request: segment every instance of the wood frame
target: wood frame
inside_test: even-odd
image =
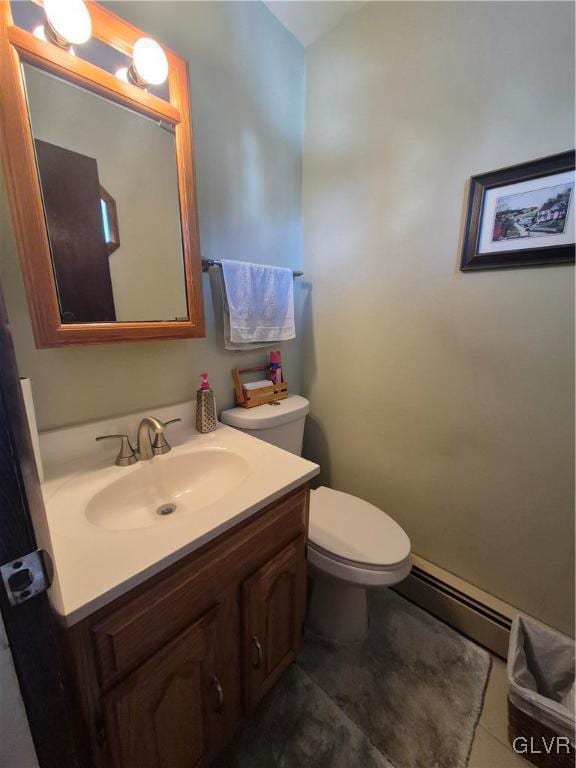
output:
[[[478,254],[478,245],[482,218],[484,197],[487,190],[518,182],[527,181],[541,177],[575,169],[575,150],[570,151],[471,177],[469,191],[467,212],[461,258],[460,271],[469,271],[534,266],[544,266],[562,264],[575,264],[575,244],[540,247],[535,247],[492,253]],[[548,252],[548,256],[544,257],[544,252]]]
[[[205,336],[201,275],[201,265],[195,189],[194,162],[187,61],[164,46],[169,65],[169,102],[122,81],[104,70],[49,43],[14,25],[8,0],[0,0],[0,126],[2,137],[0,149],[35,341],[38,348],[122,341],[200,337]],[[174,126],[188,318],[182,321],[92,323],[63,324],[61,319],[30,124],[21,62],[27,62],[122,105]],[[137,39],[145,33],[94,2],[89,0],[87,4],[92,20],[93,36],[129,56]]]

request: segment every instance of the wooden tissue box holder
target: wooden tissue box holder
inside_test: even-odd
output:
[[[275,384],[271,381],[269,386],[244,391],[240,376],[246,373],[264,372],[268,374],[268,366],[263,366],[243,369],[232,369],[232,375],[235,393],[236,405],[241,407],[250,408],[287,398],[288,394],[288,385],[284,380],[279,384]]]

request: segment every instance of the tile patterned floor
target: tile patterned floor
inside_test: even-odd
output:
[[[491,671],[486,691],[484,705],[474,739],[468,768],[530,768],[531,764],[513,752],[508,742],[507,733],[507,698],[506,667],[505,663],[497,657],[493,657]]]

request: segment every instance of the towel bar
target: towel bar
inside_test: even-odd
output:
[[[202,259],[202,271],[206,273],[211,266],[221,266],[221,262],[218,260],[206,259]],[[293,277],[301,277],[305,273],[295,270],[297,271],[293,271]]]

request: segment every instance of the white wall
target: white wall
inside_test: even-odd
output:
[[[12,656],[6,635],[2,618],[0,615],[0,768],[36,768],[37,761],[14,667]]]
[[[260,2],[152,2],[111,2],[110,8],[185,57],[189,62],[202,257],[212,259],[233,258],[296,268],[302,267],[301,213],[304,62],[303,49]],[[207,329],[207,339],[199,340],[115,344],[51,350],[35,350],[7,207],[0,193],[0,275],[13,329],[20,374],[31,378],[40,430],[159,406],[195,397],[199,373],[209,371],[219,407],[229,407],[233,402],[231,367],[245,367],[266,361],[266,352],[226,353],[216,337],[208,277],[204,277]],[[292,391],[299,392],[300,366],[300,330],[298,312],[296,340],[279,345],[283,353],[285,373]],[[296,281],[296,301],[299,306],[299,285]]]
[[[307,49],[304,184],[305,273],[310,286],[304,308],[303,394],[310,396],[313,415],[306,434],[306,455],[322,463],[325,481],[379,505],[404,526],[418,554],[508,602],[568,632],[573,632],[574,583],[573,424],[573,267],[558,267],[464,274],[458,268],[466,180],[471,176],[574,147],[574,5],[554,2],[370,2]]]

